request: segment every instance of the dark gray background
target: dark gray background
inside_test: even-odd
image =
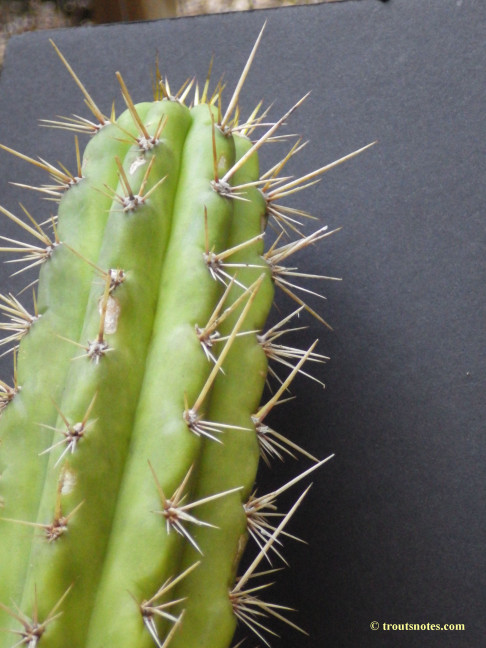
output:
[[[286,542],[290,568],[276,577],[274,600],[299,608],[298,620],[311,634],[310,639],[282,626],[273,626],[283,637],[274,646],[350,648],[388,646],[477,648],[484,644],[485,538],[484,442],[486,329],[484,239],[486,100],[485,4],[477,0],[393,0],[388,4],[365,0],[331,4],[24,35],[11,40],[0,82],[0,142],[25,152],[73,165],[72,135],[37,127],[37,119],[85,112],[80,95],[47,41],[52,35],[104,111],[109,111],[113,97],[123,109],[114,72],[119,69],[136,99],[149,99],[155,51],[175,87],[194,73],[203,81],[211,54],[215,54],[214,79],[224,72],[229,94],[264,19],[269,22],[242,101],[243,115],[262,97],[276,118],[310,88],[312,94],[288,126],[311,141],[292,168],[294,173],[306,172],[377,138],[376,147],[327,175],[319,185],[299,195],[299,204],[341,231],[309,252],[301,265],[309,271],[344,277],[344,281],[319,284],[329,301],[314,304],[333,325],[333,333],[307,318],[310,327],[298,344],[304,346],[320,336],[320,350],[333,359],[315,372],[326,382],[326,390],[301,378],[295,384],[298,401],[276,409],[270,423],[322,457],[334,451],[337,456],[314,476],[314,486],[290,529],[309,540],[309,546]],[[44,182],[44,176],[0,151],[0,203],[16,212],[19,199],[42,221],[54,207],[31,193],[8,186],[8,181]],[[370,630],[372,620],[393,623],[464,623],[465,632],[390,632]],[[289,460],[272,471],[262,470],[262,491],[306,466]],[[11,266],[1,267],[3,292],[19,290],[27,281],[6,280]],[[263,168],[285,150],[277,143],[264,152]],[[3,377],[10,378],[10,363],[3,359]],[[4,219],[1,231],[18,236]]]

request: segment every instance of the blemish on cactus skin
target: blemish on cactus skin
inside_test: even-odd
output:
[[[228,162],[227,158],[223,155],[221,155],[218,161],[217,169],[218,175],[218,177],[223,174],[228,167]]]
[[[70,495],[73,491],[76,485],[77,481],[76,475],[69,466],[65,464],[62,471],[60,481],[60,493],[63,495]]]
[[[121,308],[118,300],[109,295],[107,300],[105,314],[104,325],[104,329],[106,334],[112,334],[116,333],[118,325],[118,320],[120,316]],[[100,316],[103,312],[103,306],[102,299],[100,299],[99,306],[99,310]]]
[[[132,162],[129,168],[129,173],[130,175],[134,175],[139,168],[147,163],[145,156],[141,155],[140,155]]]

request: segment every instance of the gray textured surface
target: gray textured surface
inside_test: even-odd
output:
[[[122,107],[113,71],[119,68],[136,99],[150,98],[150,74],[156,50],[174,86],[196,73],[203,80],[211,54],[215,53],[215,79],[222,73],[231,89],[264,18],[268,26],[242,102],[243,114],[261,98],[276,105],[271,114],[276,117],[310,88],[313,93],[288,127],[311,141],[293,169],[297,173],[314,168],[378,138],[379,143],[364,155],[329,174],[319,185],[301,195],[301,205],[341,231],[304,261],[307,271],[342,276],[344,280],[322,286],[329,301],[317,305],[335,329],[330,334],[311,322],[306,341],[321,336],[321,350],[333,358],[320,374],[328,384],[325,392],[301,379],[296,385],[299,401],[276,413],[272,422],[322,457],[333,451],[337,457],[323,469],[292,529],[310,541],[309,548],[287,542],[291,568],[277,577],[276,600],[300,608],[299,621],[312,634],[310,639],[281,627],[274,646],[347,648],[384,646],[478,648],[484,641],[485,507],[484,462],[486,312],[484,295],[485,277],[485,49],[486,5],[475,0],[399,0],[386,4],[369,0],[295,8],[33,34],[11,39],[0,83],[0,141],[31,154],[69,163],[72,158],[72,136],[37,127],[37,118],[82,111],[82,99],[46,40],[52,36],[106,112],[115,96]],[[14,211],[20,198],[41,221],[52,206],[8,185],[7,180],[44,181],[21,162],[0,153],[0,203]],[[465,623],[465,632],[373,632],[368,625],[373,621],[397,623]],[[261,471],[266,485],[300,468],[289,460],[272,475]],[[19,289],[26,282],[4,283],[10,267],[1,267],[3,291]],[[270,148],[264,160],[274,159],[278,148]]]

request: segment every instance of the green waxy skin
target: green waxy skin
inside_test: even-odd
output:
[[[259,338],[274,300],[274,268],[264,253],[263,225],[268,220],[267,203],[279,197],[265,192],[280,183],[273,173],[261,182],[257,149],[277,128],[270,128],[254,147],[248,135],[260,124],[256,112],[241,129],[237,122],[239,93],[255,51],[255,46],[225,115],[221,108],[221,86],[210,100],[206,88],[187,106],[182,89],[174,99],[162,81],[155,101],[134,105],[122,81],[122,92],[129,108],[113,123],[100,124],[83,154],[82,177],[64,190],[57,214],[55,250],[42,264],[36,298],[38,317],[20,342],[17,357],[18,391],[3,410],[0,425],[0,622],[0,647],[57,648],[230,648],[238,613],[233,594],[240,560],[249,535],[245,505],[253,492],[261,449],[255,421],[268,373],[268,355]],[[252,629],[261,628],[258,612]]]
[[[228,595],[235,580],[238,558],[246,542],[246,519],[243,508],[255,481],[259,457],[259,448],[251,415],[258,409],[267,371],[267,359],[253,332],[236,340],[225,361],[225,375],[218,376],[212,392],[209,413],[210,420],[232,424],[246,429],[229,429],[224,432],[224,444],[215,444],[205,439],[199,464],[199,478],[195,496],[199,499],[218,489],[229,489],[243,485],[242,490],[223,499],[211,516],[213,523],[219,527],[220,533],[214,534],[213,529],[201,528],[194,532],[205,558],[202,564],[182,581],[176,592],[177,598],[188,598],[185,607],[185,622],[171,644],[174,648],[197,644],[198,638],[204,637],[204,645],[228,645],[235,631],[236,621]],[[263,241],[259,241],[232,256],[232,262],[250,264],[258,267],[237,269],[237,281],[249,286],[262,274],[265,279],[245,320],[245,330],[258,331],[263,328],[273,297],[273,287],[268,266],[262,259]],[[234,222],[229,243],[231,247],[252,239],[260,234],[262,217],[265,213],[265,203],[260,191],[253,186],[245,195],[249,202],[238,201],[235,206]],[[258,159],[254,155],[234,177],[235,184],[252,182],[259,179]],[[246,138],[234,137],[238,159],[250,148],[251,144]],[[197,560],[197,553],[187,546],[183,561],[183,568],[187,568]],[[237,311],[221,327],[221,334],[229,334],[238,315]],[[234,285],[227,301],[234,301],[241,294],[241,287]],[[238,382],[228,378],[235,373],[240,376]]]
[[[131,441],[130,459],[127,465],[110,546],[90,630],[88,646],[101,646],[104,637],[117,646],[132,646],[140,634],[140,614],[133,602],[149,599],[171,573],[180,540],[174,532],[167,534],[163,519],[153,512],[162,508],[148,462],[156,467],[164,493],[172,494],[197,458],[201,440],[188,429],[183,419],[185,394],[190,402],[197,398],[210,369],[195,333],[195,324],[209,318],[220,293],[220,286],[211,278],[203,258],[205,239],[203,205],[207,210],[211,239],[218,248],[225,245],[231,214],[231,205],[209,187],[213,173],[212,156],[201,155],[201,151],[211,150],[211,118],[207,105],[202,105],[192,110],[193,123],[187,137],[175,205],[174,224],[162,275],[153,337]],[[221,155],[226,158],[227,168],[235,158],[232,143],[221,136]],[[113,604],[126,620],[122,626],[109,612]],[[160,547],[159,555],[154,558],[152,546]],[[119,564],[124,564],[124,575],[120,573]],[[144,644],[151,645],[151,638],[147,636]],[[119,526],[126,530],[123,534],[116,531]]]
[[[65,515],[83,502],[62,542],[41,543],[33,548],[33,559],[36,569],[31,571],[25,592],[31,592],[35,584],[44,592],[38,611],[45,617],[82,570],[84,587],[96,589],[128,446],[130,432],[143,376],[145,358],[151,333],[162,261],[171,225],[173,195],[180,164],[180,157],[189,123],[188,110],[178,104],[166,102],[154,105],[145,118],[147,128],[155,129],[162,113],[169,116],[161,140],[152,150],[142,155],[136,146],[126,154],[126,173],[134,187],[139,186],[153,154],[152,178],[161,178],[172,172],[150,196],[146,203],[125,214],[115,202],[108,219],[97,264],[102,268],[122,268],[126,274],[126,280],[111,293],[117,320],[116,331],[105,336],[111,348],[98,362],[83,357],[72,362],[66,381],[65,395],[59,407],[70,422],[81,421],[92,399],[97,396],[89,418],[94,422],[66,462],[56,469],[55,465],[65,447],[52,451],[38,521],[52,519],[60,479],[65,479],[64,470],[68,470],[75,483],[71,491],[60,497],[61,507]],[[73,588],[70,606],[66,610],[60,623],[48,635],[51,646],[64,645],[67,627],[74,643],[82,645],[86,631],[86,620],[94,601],[81,593],[81,588]],[[98,280],[93,283],[87,309],[85,324],[79,340],[83,344],[96,338],[100,322],[99,301],[103,293],[103,284]],[[107,407],[116,392],[124,396],[116,407]],[[144,161],[131,175],[130,168],[136,160]],[[52,579],[52,572],[63,573],[63,579]],[[100,475],[105,476],[103,488],[97,488]],[[63,421],[59,420],[56,428],[63,429]],[[138,332],[128,343],[132,331]],[[77,528],[83,528],[83,534],[75,532]],[[46,447],[58,440],[58,435]]]
[[[52,401],[59,401],[73,349],[59,341],[58,335],[78,338],[93,276],[92,269],[61,244],[55,248],[50,259],[41,269],[37,302],[40,319],[33,324],[32,329],[21,344],[17,360],[18,382],[21,389],[2,416],[2,443],[0,461],[1,484],[0,489],[4,505],[1,516],[22,520],[36,520],[48,457],[39,455],[45,448],[45,435],[41,434],[38,423],[55,424],[57,413]],[[94,186],[102,188],[104,184],[114,187],[117,183],[116,167],[111,163],[115,155],[123,157],[128,146],[113,137],[118,133],[114,126],[107,126],[88,144],[82,169],[83,177],[77,184],[67,189],[59,207],[58,235],[60,240],[73,246],[83,255],[94,261],[100,246],[110,200],[93,190]],[[0,601],[20,600],[28,552],[35,532],[32,527],[4,524],[2,530],[2,555],[9,555],[8,560],[0,560]],[[126,126],[130,125],[126,115],[119,118]]]

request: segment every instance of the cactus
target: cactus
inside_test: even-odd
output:
[[[228,648],[239,620],[266,645],[273,632],[269,617],[300,630],[282,607],[264,601],[264,585],[249,585],[263,564],[282,562],[281,541],[287,523],[308,489],[287,513],[275,518],[276,498],[324,463],[268,426],[265,420],[274,406],[286,400],[289,385],[306,361],[322,362],[325,358],[311,347],[303,351],[280,343],[294,318],[306,310],[323,322],[322,317],[305,302],[304,274],[287,262],[293,254],[331,235],[325,226],[306,236],[300,232],[305,213],[282,204],[286,197],[316,181],[321,174],[359,151],[296,179],[282,177],[283,166],[302,148],[298,141],[273,168],[260,176],[257,150],[273,138],[302,100],[269,126],[259,106],[244,123],[239,118],[238,99],[261,37],[260,33],[224,113],[221,82],[211,95],[209,75],[202,89],[190,81],[174,95],[158,71],[154,101],[135,104],[121,76],[117,74],[127,109],[117,117],[103,115],[61,52],[54,47],[82,92],[95,120],[75,117],[49,124],[91,136],[81,161],[76,134],[77,172],[1,147],[46,170],[51,184],[33,188],[59,203],[56,217],[40,224],[27,210],[20,216],[0,207],[2,214],[19,225],[29,241],[2,237],[3,248],[23,270],[39,265],[31,310],[12,294],[0,296],[5,349],[14,353],[14,383],[0,382],[0,556],[0,609],[3,630],[0,646],[101,648],[116,647]],[[291,455],[309,459],[310,466],[276,491],[258,496],[253,489],[260,456],[266,461]],[[297,301],[297,309],[263,332],[277,287]],[[238,565],[249,536],[256,540],[256,555],[245,573],[237,578]],[[280,234],[265,252],[264,231],[268,221]],[[277,377],[275,389],[261,406],[266,380]],[[288,375],[271,366],[277,361]]]

